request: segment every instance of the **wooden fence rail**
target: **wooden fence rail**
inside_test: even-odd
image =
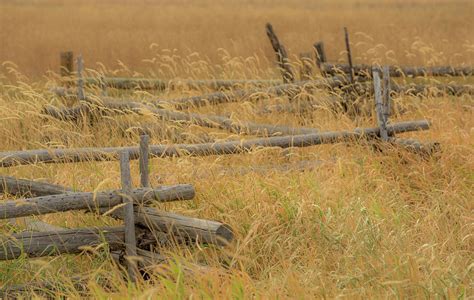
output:
[[[470,76],[474,75],[474,67],[456,67],[446,66],[422,67],[389,66],[390,77],[406,77],[404,76],[413,77],[436,76]],[[322,63],[320,66],[321,72],[334,76],[342,73],[349,74],[351,70],[350,66],[346,64]],[[353,68],[354,73],[359,76],[368,76],[370,73],[373,67],[372,65],[354,65]]]
[[[171,234],[180,239],[188,240],[210,244],[224,245],[230,243],[233,239],[233,233],[229,226],[215,221],[194,218],[178,214],[168,212],[160,211],[154,208],[137,205],[135,208],[135,223],[145,229],[156,230]],[[64,194],[66,192],[74,192],[71,188],[53,184],[42,182],[5,176],[0,176],[0,193],[5,192],[18,196],[29,194],[33,196],[40,196]],[[118,218],[122,218],[122,213],[120,209],[107,207],[99,209],[100,213],[107,213],[113,217]],[[46,226],[44,222],[29,221],[27,227],[32,230],[37,229],[38,225],[42,230]],[[47,231],[53,231],[55,228],[46,227]]]
[[[81,192],[62,194],[44,196],[19,200],[11,200],[0,203],[0,219],[13,218],[76,210],[86,209],[92,210],[96,208],[106,207],[111,208],[121,204],[123,194],[119,191],[109,191],[107,192],[99,192],[95,193],[89,192]],[[182,185],[169,186],[152,189],[153,188],[145,188],[135,189],[131,191],[131,195],[137,204],[145,204],[153,201],[164,202],[185,200],[189,200],[193,198],[195,194],[193,185],[182,184]]]
[[[282,80],[262,79],[234,79],[236,80],[228,79],[189,80],[185,79],[181,80],[177,79],[165,80],[150,78],[116,77],[104,77],[100,78],[90,77],[85,77],[83,80],[86,86],[108,87],[118,89],[160,90],[171,89],[175,89],[179,87],[183,87],[197,89],[205,87],[213,89],[228,89],[237,87],[248,86],[269,86],[282,84]],[[69,79],[62,79],[62,82],[68,86],[76,84],[76,80],[67,78]]]
[[[351,131],[346,131],[324,132],[301,135],[286,136],[252,139],[244,141],[234,141],[218,143],[188,144],[160,145],[154,145],[150,146],[150,155],[159,157],[176,156],[202,156],[232,154],[244,153],[255,148],[262,147],[277,147],[281,148],[300,147],[305,147],[323,144],[330,144],[342,142],[355,141],[362,139],[374,139],[378,138],[380,132],[380,128],[362,128]],[[119,152],[125,150],[130,153],[130,159],[138,159],[139,155],[139,147],[109,147],[107,148],[90,148],[35,150],[0,152],[0,167],[6,167],[20,165],[39,163],[48,163],[117,160]],[[425,120],[395,123],[386,126],[389,133],[399,133],[429,129],[430,125],[429,121]]]
[[[25,232],[12,235],[8,237],[0,236],[0,260],[7,260],[16,259],[23,255],[30,257],[38,257],[62,254],[72,254],[84,252],[84,247],[89,246],[93,247],[107,243],[110,250],[118,250],[124,247],[124,227],[106,227],[104,228],[90,228],[70,229],[62,231],[42,232]]]

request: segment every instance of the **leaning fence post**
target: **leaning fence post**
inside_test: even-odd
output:
[[[141,186],[144,187],[148,187],[150,186],[149,179],[149,168],[148,170],[149,164],[149,136],[147,135],[141,135],[140,138],[140,148],[139,152],[140,152],[139,164],[140,174]]]
[[[81,100],[85,100],[84,86],[83,75],[83,69],[84,67],[82,55],[79,55],[77,59],[77,70],[78,76],[77,87],[78,99]]]
[[[344,31],[346,48],[348,59],[349,68],[349,72],[350,82],[353,83],[354,83],[354,72],[353,67],[352,58],[349,40],[349,36],[348,32],[347,27],[344,27]]]
[[[267,35],[276,54],[279,66],[281,70],[284,83],[289,83],[295,81],[295,76],[291,67],[289,63],[288,55],[286,50],[284,46],[280,42],[270,23],[266,23],[266,31]]]
[[[381,82],[380,80],[379,69],[378,69],[374,67],[372,71],[373,75],[374,90],[375,100],[375,105],[377,121],[379,126],[380,131],[380,135],[383,141],[388,141],[388,135],[386,125],[386,121],[387,121],[384,116],[384,107],[382,99]]]
[[[61,52],[60,55],[60,75],[63,77],[71,76],[72,73],[74,68],[73,67],[73,52],[71,51],[67,51],[65,52]]]
[[[120,154],[120,164],[121,178],[122,190],[124,194],[123,198],[124,208],[125,243],[126,264],[129,276],[132,282],[136,282],[137,266],[135,259],[137,255],[136,245],[135,226],[134,213],[133,200],[131,196],[132,185],[131,180],[129,151],[122,151]]]

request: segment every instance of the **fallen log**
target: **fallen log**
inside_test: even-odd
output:
[[[436,76],[470,76],[474,75],[474,67],[456,67],[446,66],[424,67],[411,67],[393,66],[389,66],[389,73],[391,77],[413,77]],[[332,75],[345,74],[349,74],[351,70],[350,66],[346,64],[322,63],[320,66],[322,72]],[[374,66],[370,65],[354,65],[353,68],[354,73],[358,76],[368,76]]]
[[[233,233],[230,227],[219,222],[194,218],[172,213],[164,212],[159,211],[153,208],[137,206],[135,208],[135,224],[139,225],[147,229],[155,230],[173,234],[179,238],[210,244],[225,245],[229,243],[233,240]],[[10,193],[20,195],[28,193],[35,195],[35,193],[43,195],[53,195],[62,194],[66,191],[72,193],[72,189],[57,185],[10,177],[8,182],[13,186],[17,187],[17,193]],[[40,221],[25,219],[28,230],[39,231],[53,231],[61,227],[55,227],[44,222]],[[120,209],[114,210],[107,207],[99,210],[101,214],[108,211],[110,215],[117,218],[123,218],[123,211]],[[32,190],[28,190],[31,186],[36,187]]]
[[[390,92],[400,94],[415,96],[425,95],[430,96],[437,96],[450,95],[459,96],[465,94],[470,95],[474,95],[474,86],[470,85],[448,84],[444,84],[392,84],[391,87]],[[363,83],[357,85],[355,89],[347,92],[353,92],[355,91],[359,94],[368,94],[372,95],[374,92],[373,85],[367,83]]]
[[[234,141],[218,143],[188,144],[162,145],[156,145],[150,146],[150,155],[160,157],[172,156],[172,157],[193,155],[196,156],[202,156],[232,154],[244,153],[259,147],[277,147],[281,148],[300,147],[305,147],[323,144],[329,144],[342,142],[355,141],[359,139],[374,139],[378,138],[380,133],[379,128],[360,128],[353,131],[324,132],[300,135],[273,137],[254,139],[243,141]],[[117,160],[119,152],[125,150],[130,153],[130,159],[139,159],[139,147],[109,147],[103,148],[47,149],[35,150],[0,152],[0,167],[6,167],[20,165],[39,163],[48,163]],[[425,120],[396,123],[387,126],[387,131],[392,134],[429,129],[430,125],[429,121]]]
[[[230,227],[219,222],[189,217],[173,213],[160,211],[150,207],[145,207],[137,206],[135,209],[135,223],[151,231],[159,231],[168,233],[180,239],[190,240],[196,242],[210,244],[215,244],[221,246],[227,245],[233,240],[234,235]],[[123,219],[123,212],[118,209],[109,214],[116,218]],[[105,209],[101,209],[100,212],[105,212]]]
[[[26,232],[14,234],[8,237],[4,236],[0,236],[0,260],[7,260],[16,259],[24,254],[30,257],[40,257],[61,254],[74,254],[83,252],[85,246],[95,247],[104,243],[108,244],[109,249],[116,250],[123,248],[124,244],[124,227],[105,227],[103,228],[92,228],[70,229],[62,231],[38,232]]]
[[[0,219],[14,218],[28,216],[84,209],[92,210],[95,208],[106,207],[111,208],[122,203],[122,195],[120,191],[110,191],[106,192],[100,192],[94,193],[88,192],[72,193],[44,196],[13,201],[11,200],[0,203]],[[192,185],[177,185],[173,186],[163,187],[153,189],[147,188],[135,189],[131,191],[131,195],[137,204],[145,204],[153,201],[164,202],[184,200],[189,200],[195,197],[195,192]]]

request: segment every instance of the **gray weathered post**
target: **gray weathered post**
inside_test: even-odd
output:
[[[65,52],[61,52],[60,55],[60,75],[63,77],[71,76],[71,75],[73,71],[73,52],[71,51],[67,51]]]
[[[270,23],[266,23],[266,31],[267,35],[276,54],[279,66],[281,70],[284,83],[289,83],[295,81],[295,76],[291,67],[289,63],[288,55],[286,50],[284,46],[280,42]]]
[[[81,100],[85,100],[84,85],[83,74],[83,69],[84,67],[82,55],[79,55],[77,59],[77,70],[78,76],[77,87],[78,99]]]
[[[383,88],[384,86],[383,93],[384,113],[385,122],[388,122],[388,119],[391,114],[391,94],[390,96],[391,88],[389,67],[385,66],[382,68],[383,84]]]
[[[149,179],[149,136],[147,135],[141,135],[140,138],[140,148],[139,152],[140,152],[139,162],[140,176],[141,186],[144,187],[148,187],[150,186]]]
[[[350,70],[349,74],[351,83],[354,83],[354,72],[353,67],[352,58],[349,40],[349,36],[348,32],[347,27],[344,27],[344,31],[346,48],[348,59],[349,66]]]
[[[383,141],[388,141],[388,135],[387,131],[386,122],[387,121],[384,116],[384,107],[382,97],[381,84],[379,72],[379,69],[378,69],[374,67],[372,71],[373,75],[374,86],[375,102],[376,115],[378,124],[380,129],[380,135]]]
[[[135,259],[137,255],[136,245],[135,226],[134,213],[133,200],[131,197],[131,191],[132,187],[130,169],[129,151],[122,151],[120,154],[120,165],[121,177],[122,191],[124,192],[123,203],[125,204],[124,209],[125,240],[125,250],[128,273],[132,282],[136,282],[137,266]]]

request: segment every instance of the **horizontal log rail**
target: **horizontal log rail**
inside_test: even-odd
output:
[[[81,192],[52,195],[16,200],[11,200],[0,203],[0,219],[14,218],[75,210],[87,209],[92,210],[96,208],[106,207],[110,208],[122,204],[122,193],[119,191],[110,191],[106,192],[99,192],[95,193],[87,192]],[[182,185],[169,186],[152,189],[151,188],[132,189],[131,196],[137,204],[145,204],[153,201],[164,202],[184,200],[189,200],[195,197],[195,191],[193,185],[181,184]]]
[[[330,89],[347,85],[349,83],[345,77],[337,75],[333,77],[308,81],[302,81],[286,84],[281,84],[266,88],[238,89],[231,91],[221,91],[202,95],[171,99],[147,99],[148,103],[152,104],[158,108],[173,107],[178,110],[187,109],[193,107],[200,107],[210,105],[215,105],[227,103],[237,102],[243,99],[257,99],[264,95],[281,96],[287,95],[294,96],[304,91],[308,91],[322,89]],[[59,96],[66,97],[77,97],[74,93],[68,92],[68,89],[56,88],[51,90]],[[104,98],[99,100],[99,102],[108,100],[117,101],[123,101],[123,99]],[[89,102],[98,102],[94,99],[90,99]],[[365,81],[365,78],[360,78],[359,81]]]
[[[179,79],[163,80],[152,78],[115,77],[106,77],[102,78],[88,77],[83,78],[85,85],[92,86],[105,86],[118,89],[131,89],[154,90],[163,90],[167,88],[174,88],[180,86],[184,86],[197,89],[205,87],[214,89],[227,88],[232,88],[238,86],[265,86],[282,84],[282,80],[248,79],[213,79],[197,80]],[[75,78],[67,78],[62,80],[62,82],[69,85],[77,83]]]
[[[229,243],[233,240],[233,233],[230,227],[219,222],[189,217],[173,213],[159,211],[153,208],[141,206],[135,206],[135,223],[146,229],[153,231],[155,230],[172,234],[180,238],[210,244],[225,245]],[[3,191],[8,190],[10,194],[21,195],[28,193],[34,195],[53,195],[62,194],[66,191],[72,193],[72,189],[58,185],[24,179],[19,179],[12,177],[0,176],[0,180],[4,179]],[[39,231],[53,231],[54,227],[45,223],[40,221],[28,220],[27,226],[30,230]],[[110,210],[110,215],[117,218],[123,218],[123,213],[120,208],[115,210]],[[101,213],[109,211],[110,207],[99,209]]]
[[[470,95],[474,95],[474,85],[446,84],[441,83],[439,84],[392,84],[390,91],[392,93],[396,93],[415,96],[422,95],[432,95],[441,96],[445,94],[451,95],[458,96],[465,94]],[[356,91],[360,93],[368,93],[373,94],[373,85],[369,83],[361,83],[354,87]],[[353,90],[347,90],[350,92],[355,91]]]
[[[233,239],[234,235],[230,227],[219,222],[189,217],[173,213],[161,211],[148,207],[137,206],[135,209],[135,223],[152,231],[159,231],[171,234],[176,237],[201,243],[211,244],[215,244],[220,246],[224,246],[230,243]],[[114,217],[123,219],[123,212],[120,210],[115,210],[110,214]],[[100,212],[105,212],[105,210],[101,208]]]
[[[241,141],[235,141],[216,143],[190,144],[158,145],[150,146],[150,155],[158,157],[195,156],[205,156],[244,153],[256,148],[263,147],[277,147],[281,148],[302,147],[306,147],[323,144],[330,144],[342,142],[355,141],[362,139],[377,139],[380,133],[379,128],[361,128],[351,131],[320,132],[311,134],[283,136],[253,139]],[[104,148],[46,149],[18,151],[0,152],[0,167],[6,167],[20,165],[40,163],[57,163],[113,160],[117,160],[119,152],[124,150],[128,151],[130,155],[130,159],[138,159],[139,155],[139,147],[108,147]],[[429,129],[430,125],[429,121],[425,120],[396,123],[387,126],[387,130],[390,134],[394,134],[413,131],[425,130]]]
[[[110,250],[118,250],[123,248],[124,244],[124,227],[104,227],[102,228],[90,228],[70,229],[62,231],[38,232],[26,232],[14,234],[10,236],[0,236],[0,260],[7,260],[16,259],[24,254],[31,258],[63,254],[75,254],[83,252],[85,246],[89,246],[94,247],[102,244],[107,243]]]
[[[423,67],[389,66],[389,72],[391,77],[406,77],[404,76],[413,77],[436,76],[470,76],[474,75],[474,67],[457,67],[445,66]],[[346,64],[322,63],[320,66],[322,72],[334,76],[342,73],[349,74],[350,72],[350,66]],[[373,67],[372,65],[354,65],[353,68],[355,74],[359,76],[367,76],[370,74]]]

